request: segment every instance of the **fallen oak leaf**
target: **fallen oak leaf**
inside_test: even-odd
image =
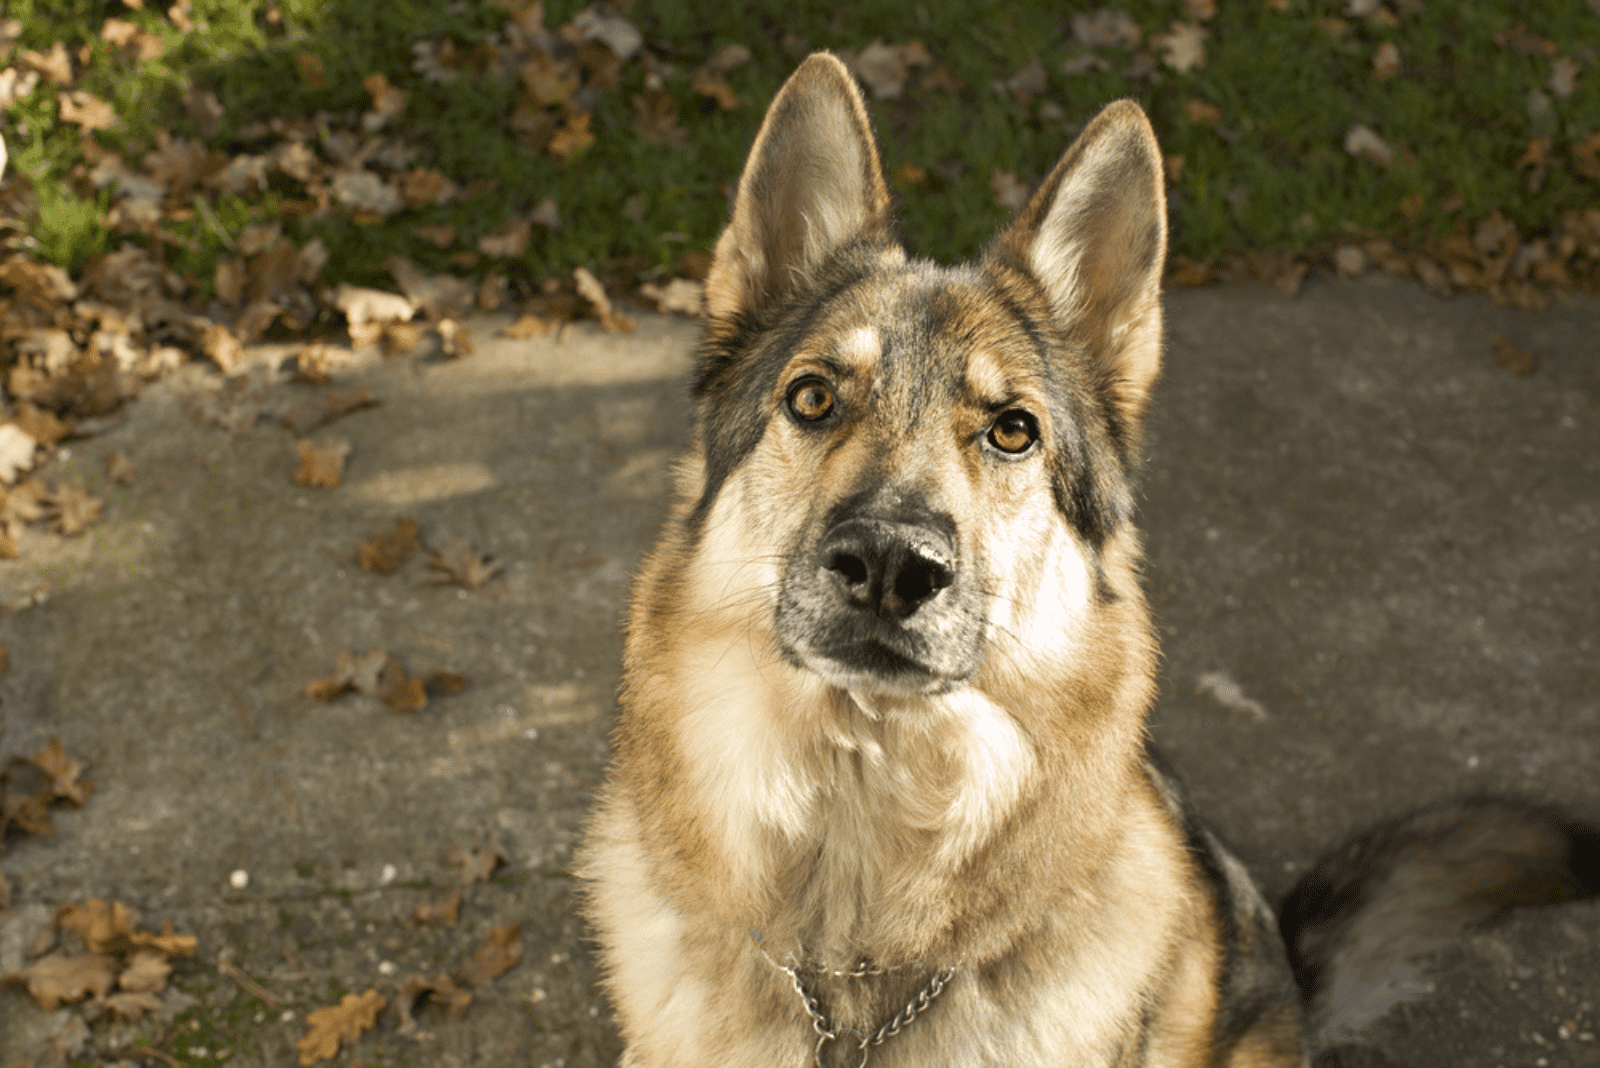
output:
[[[383,703],[396,711],[419,711],[427,705],[427,695],[423,676],[408,677],[402,664],[398,659],[391,656],[387,659],[379,676],[377,689],[374,695]]]
[[[343,1045],[353,1045],[363,1032],[374,1027],[378,1015],[387,1004],[387,1000],[373,988],[361,994],[346,994],[338,1005],[311,1011],[305,1016],[309,1030],[297,1043],[298,1062],[303,1068],[334,1057]]]
[[[131,993],[154,994],[164,989],[173,966],[164,954],[148,949],[142,949],[135,952],[118,978],[117,984],[120,989]]]
[[[473,997],[470,992],[459,987],[448,975],[441,973],[432,980],[428,980],[420,973],[411,973],[401,984],[396,995],[396,1008],[401,1019],[396,1031],[403,1035],[409,1035],[417,1029],[416,1003],[426,994],[432,1002],[443,1006],[450,1017],[460,1019],[465,1017]]]
[[[381,647],[375,647],[360,657],[356,657],[347,649],[341,649],[337,654],[335,670],[332,675],[309,682],[304,690],[305,695],[314,700],[326,702],[352,689],[370,695],[377,692],[379,677],[388,659],[388,653]]]
[[[454,845],[446,857],[447,861],[458,869],[458,881],[462,887],[489,880],[492,874],[506,859],[497,836],[492,834],[485,838],[479,833],[477,841],[468,846]]]
[[[1581,176],[1600,183],[1600,132],[1596,132],[1569,146],[1574,168]]]
[[[53,1012],[64,1003],[75,1003],[91,996],[102,999],[111,989],[114,980],[113,959],[103,954],[89,953],[70,956],[51,954],[36,960],[26,968],[0,975],[0,980],[23,983],[43,1011]]]
[[[162,1007],[162,1002],[154,993],[139,991],[126,991],[112,994],[99,999],[100,1004],[121,1020],[132,1022],[140,1020],[146,1015],[158,1012]]]
[[[434,580],[441,583],[453,583],[469,589],[479,588],[501,569],[501,563],[479,554],[464,540],[451,539],[440,550],[435,550],[428,566],[435,571]]]
[[[67,800],[76,806],[81,806],[94,789],[94,784],[81,778],[84,763],[69,758],[59,737],[52,737],[44,748],[28,761],[49,778],[48,789],[52,798]]]
[[[426,690],[433,696],[453,696],[463,691],[468,685],[467,677],[459,673],[437,668],[429,670],[424,678]]]
[[[514,322],[500,330],[501,336],[514,339],[527,339],[542,336],[555,330],[560,326],[559,320],[546,318],[531,313],[522,315]]]
[[[92,496],[83,487],[73,484],[61,484],[45,501],[54,531],[65,536],[80,536],[99,517],[102,507],[102,501]]]
[[[376,534],[358,544],[357,561],[361,569],[386,575],[394,573],[420,545],[418,538],[420,526],[414,518],[406,517],[397,521],[393,530]]]
[[[483,942],[474,951],[470,960],[458,970],[456,978],[460,985],[469,989],[484,985],[503,974],[519,962],[523,951],[521,939],[521,923],[507,927],[495,926]]]
[[[460,891],[453,891],[444,902],[433,904],[425,903],[417,906],[413,913],[413,920],[421,926],[432,928],[449,927],[454,926],[457,921],[462,898]]]
[[[297,440],[299,466],[293,476],[295,484],[323,488],[335,488],[341,485],[344,463],[351,450],[350,442],[339,439],[327,439],[317,445],[306,438]]]
[[[651,282],[646,283],[640,287],[640,293],[656,302],[658,313],[667,314],[676,312],[691,317],[699,317],[702,313],[704,290],[703,283],[689,279],[674,277],[664,286]]]
[[[56,924],[60,929],[76,935],[95,953],[131,953],[145,948],[168,956],[192,956],[199,942],[192,936],[174,934],[170,920],[164,922],[161,933],[136,930],[138,913],[120,903],[91,898],[82,906],[68,904],[56,911]]]
[[[1168,32],[1151,37],[1151,44],[1163,51],[1162,60],[1167,66],[1180,73],[1205,67],[1206,58],[1204,43],[1209,31],[1197,24],[1173,21]]]
[[[1394,149],[1373,130],[1362,124],[1354,124],[1347,133],[1344,142],[1344,149],[1351,155],[1365,158],[1384,167],[1389,167],[1394,161]]]
[[[315,399],[302,404],[290,410],[281,417],[282,423],[297,437],[303,437],[315,430],[353,412],[379,404],[379,400],[369,387],[358,386],[327,391]]]

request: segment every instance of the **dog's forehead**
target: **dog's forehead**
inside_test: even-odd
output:
[[[826,357],[852,372],[872,377],[884,389],[915,386],[920,394],[939,384],[950,395],[962,394],[982,401],[998,401],[1015,392],[1022,382],[1037,380],[1047,372],[1045,354],[1026,314],[994,291],[976,271],[923,267],[893,277],[868,280],[839,302],[812,338]]]

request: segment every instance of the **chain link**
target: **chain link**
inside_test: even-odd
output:
[[[788,976],[818,1037],[814,1055],[817,1068],[826,1068],[823,1063],[823,1051],[829,1042],[840,1040],[842,1032],[858,1038],[856,1045],[861,1057],[856,1068],[865,1068],[870,1050],[898,1034],[925,1012],[944,990],[956,973],[956,966],[951,966],[934,973],[928,982],[907,1005],[868,1037],[853,1029],[837,1029],[830,1026],[816,995],[807,989],[800,976],[800,966],[796,964],[779,965],[761,948],[762,955],[777,968]],[[858,978],[883,974],[898,969],[872,969],[863,961],[851,972],[829,971],[818,966],[815,971],[837,977]]]

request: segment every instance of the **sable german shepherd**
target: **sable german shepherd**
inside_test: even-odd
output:
[[[1141,547],[1130,488],[1143,412],[1160,364],[1166,218],[1161,157],[1147,119],[1133,102],[1113,103],[1090,123],[1026,206],[976,263],[950,268],[908,258],[891,233],[890,200],[865,106],[845,66],[824,53],[806,60],[774,100],[754,144],[706,286],[707,334],[696,374],[697,426],[663,536],[635,585],[612,767],[577,866],[630,1068],[881,1064],[886,1066],[1300,1065],[1388,980],[1386,951],[1428,942],[1405,922],[1418,910],[1443,909],[1451,928],[1513,902],[1518,879],[1593,890],[1595,837],[1533,808],[1487,802],[1424,813],[1336,856],[1296,891],[1290,960],[1273,915],[1239,862],[1199,822],[1145,741],[1158,655],[1139,575]],[[1514,838],[1517,864],[1477,863],[1486,835]]]

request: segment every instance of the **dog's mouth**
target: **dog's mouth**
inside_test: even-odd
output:
[[[847,641],[803,648],[786,648],[793,662],[819,676],[831,684],[848,690],[872,693],[881,692],[905,695],[921,695],[945,692],[966,678],[971,672],[952,670],[900,647],[901,643],[875,638]]]

